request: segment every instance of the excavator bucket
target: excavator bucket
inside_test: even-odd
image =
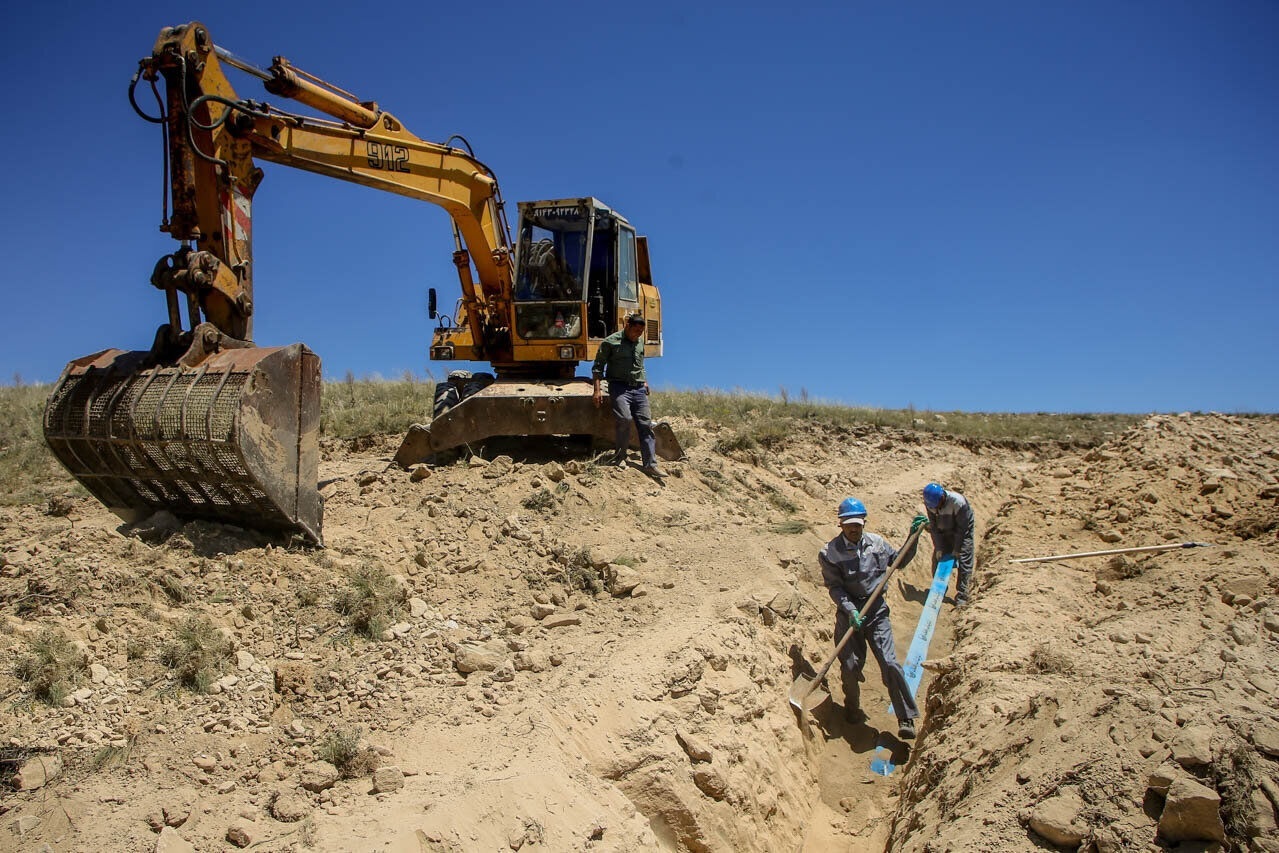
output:
[[[612,443],[615,435],[613,415],[609,406],[595,407],[592,398],[593,389],[590,380],[575,378],[558,381],[499,380],[463,400],[434,419],[429,426],[418,424],[411,426],[394,460],[402,467],[429,461],[434,454],[471,444],[496,436],[588,435]],[[657,456],[664,460],[675,461],[683,458],[683,450],[668,423],[654,423]],[[631,447],[638,448],[637,439],[632,429]]]
[[[300,343],[282,347],[225,349],[204,359],[198,367],[156,366],[150,351],[107,350],[70,362],[45,405],[44,430],[46,440],[56,457],[93,495],[127,522],[137,522],[160,509],[182,518],[205,519],[300,536],[312,544],[322,544],[322,502],[317,490],[320,377],[320,358]]]

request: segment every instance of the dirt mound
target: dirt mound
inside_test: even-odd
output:
[[[1100,847],[1111,824],[1117,843],[1149,844],[1165,798],[1194,826],[1195,781],[1222,792],[1237,778],[1258,780],[1219,809],[1234,834],[1274,762],[1258,751],[1274,723],[1274,421],[1159,417],[1081,457],[1052,446],[971,444],[907,430],[798,424],[750,443],[707,424],[684,424],[695,446],[664,482],[562,455],[476,459],[413,475],[388,466],[394,439],[324,443],[325,551],[284,548],[234,528],[160,518],[128,530],[93,502],[0,509],[1,690],[13,712],[0,718],[0,770],[21,772],[1,801],[3,845],[19,849],[210,850],[739,850],[1030,849],[1058,812]],[[827,706],[805,740],[784,697],[798,669],[830,653],[832,613],[814,561],[839,497],[855,493],[871,507],[870,529],[903,541],[923,483],[938,478],[968,494],[984,528],[977,600],[958,622],[947,608],[932,646],[944,672],[930,689],[924,732],[913,757],[899,741],[877,677],[867,678],[869,726],[845,727]],[[1222,547],[1128,560],[1007,568],[1006,557],[1185,539],[1209,539]],[[908,646],[928,586],[926,554],[889,591],[900,652]],[[1180,737],[1205,730],[1211,755],[1147,796],[1148,775],[1181,754]],[[874,774],[869,761],[882,747],[907,766],[891,778]]]

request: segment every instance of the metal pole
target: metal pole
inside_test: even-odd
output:
[[[1169,550],[1200,547],[1212,547],[1212,543],[1185,542],[1161,545],[1134,547],[1038,557],[1014,559],[1008,562],[1015,563],[1041,562],[1056,561],[1079,558],[1141,552],[1165,551]]]

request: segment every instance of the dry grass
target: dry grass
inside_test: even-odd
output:
[[[812,401],[805,398],[797,402],[784,392],[777,397],[740,391],[665,389],[653,396],[656,417],[686,415],[734,430],[719,440],[723,450],[750,450],[759,445],[769,449],[783,442],[791,427],[803,423],[841,427],[870,426],[900,428],[953,437],[1001,442],[1057,441],[1076,446],[1093,446],[1141,421],[1143,414],[937,412],[913,409],[881,409]]]
[[[45,400],[52,389],[52,385],[20,385],[0,388],[0,505],[33,505],[54,508],[63,506],[66,496],[88,494],[65,472],[44,443],[42,422]]]
[[[340,591],[334,603],[335,611],[348,619],[352,631],[375,641],[397,618],[407,597],[406,592],[380,568],[370,565],[353,572],[349,575],[347,588]]]
[[[317,757],[333,765],[342,777],[349,779],[370,775],[380,765],[380,757],[376,750],[370,747],[361,747],[362,731],[359,727],[335,729],[318,748]]]
[[[433,381],[423,381],[408,377],[398,381],[358,380],[349,374],[343,382],[325,382],[321,404],[321,431],[325,436],[348,438],[370,435],[405,432],[411,424],[429,421],[435,386]]]
[[[1052,674],[1069,675],[1074,672],[1074,662],[1067,654],[1052,648],[1047,645],[1040,645],[1032,650],[1027,661],[1027,669],[1032,672],[1043,674]]]
[[[214,624],[204,619],[193,617],[183,622],[176,628],[174,636],[160,649],[159,658],[161,664],[172,670],[181,684],[200,693],[206,693],[225,668],[232,655],[231,643]]]
[[[14,664],[13,673],[16,679],[26,684],[35,697],[53,706],[58,706],[68,696],[87,666],[85,655],[81,650],[63,635],[47,628],[30,640],[27,647]]]

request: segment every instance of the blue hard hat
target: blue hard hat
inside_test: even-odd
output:
[[[866,509],[863,503],[859,500],[853,497],[847,497],[839,504],[838,511],[838,516],[841,523],[851,519],[865,519],[867,515]]]
[[[923,490],[923,496],[925,505],[931,509],[937,508],[942,502],[946,495],[945,489],[939,483],[933,482],[926,485]]]

